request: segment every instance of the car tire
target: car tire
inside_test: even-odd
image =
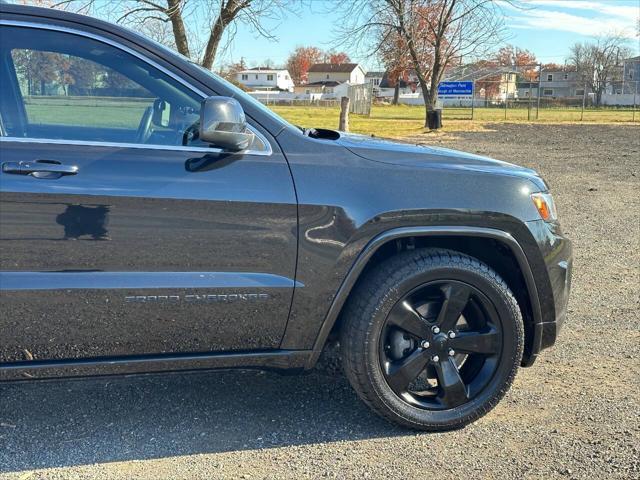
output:
[[[440,249],[417,249],[399,253],[371,269],[356,285],[343,311],[340,339],[343,366],[346,376],[361,399],[381,416],[397,424],[420,430],[439,431],[461,428],[486,414],[500,401],[512,383],[522,358],[524,337],[522,316],[517,301],[507,285],[494,270],[477,259],[462,253]]]

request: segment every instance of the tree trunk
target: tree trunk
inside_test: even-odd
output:
[[[435,109],[437,105],[438,95],[438,86],[440,81],[441,73],[441,69],[440,64],[434,64],[431,77],[429,101],[431,110]],[[436,52],[436,59],[439,63],[440,59],[440,55]]]
[[[430,98],[430,93],[428,87],[422,82],[420,82],[425,108],[425,115],[424,128],[428,128],[428,113],[431,109]]]
[[[208,41],[205,50],[201,63],[202,66],[208,69],[211,69],[215,60],[216,55],[222,35],[224,31],[224,26],[220,17],[219,17],[213,27]]]
[[[210,34],[201,63],[202,66],[208,69],[212,68],[217,52],[219,45],[225,30],[229,23],[233,21],[239,11],[247,7],[245,6],[238,5],[238,0],[229,0],[225,6],[223,2],[223,7],[211,30]]]
[[[398,80],[394,88],[394,95],[392,104],[394,105],[398,105],[399,101],[400,91],[400,84]]]
[[[190,52],[186,30],[184,24],[180,7],[180,0],[167,0],[168,9],[167,10],[167,14],[171,22],[175,41],[178,52],[189,58],[190,56]]]

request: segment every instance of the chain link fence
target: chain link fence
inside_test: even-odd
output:
[[[550,73],[549,81],[516,82],[509,79],[488,80],[484,79],[473,82],[473,96],[444,96],[439,99],[444,119],[495,121],[503,120],[532,121],[605,121],[636,122],[640,121],[640,82],[628,80],[611,85],[600,94],[592,92],[588,85],[567,81],[561,78],[554,82]],[[422,98],[404,102],[401,96],[401,103],[419,104]]]

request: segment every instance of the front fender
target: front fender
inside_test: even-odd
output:
[[[525,252],[514,236],[507,232],[498,229],[482,227],[456,226],[424,226],[422,227],[403,227],[390,229],[381,233],[371,240],[362,250],[347,273],[330,305],[329,309],[314,342],[312,355],[308,359],[306,368],[312,368],[317,361],[332,329],[345,303],[357,281],[374,254],[385,244],[398,239],[412,237],[464,237],[487,238],[499,241],[508,247],[516,260],[522,272],[531,304],[534,324],[542,324],[542,315],[539,300],[538,291],[534,276]],[[538,351],[541,340],[538,328],[534,329],[533,350]]]

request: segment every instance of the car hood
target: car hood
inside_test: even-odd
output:
[[[487,157],[440,147],[425,146],[398,142],[378,138],[340,132],[340,137],[337,142],[360,157],[370,160],[383,163],[413,167],[460,169],[495,174],[524,177],[533,182],[536,187],[542,191],[548,190],[548,186],[535,170],[530,169]]]

